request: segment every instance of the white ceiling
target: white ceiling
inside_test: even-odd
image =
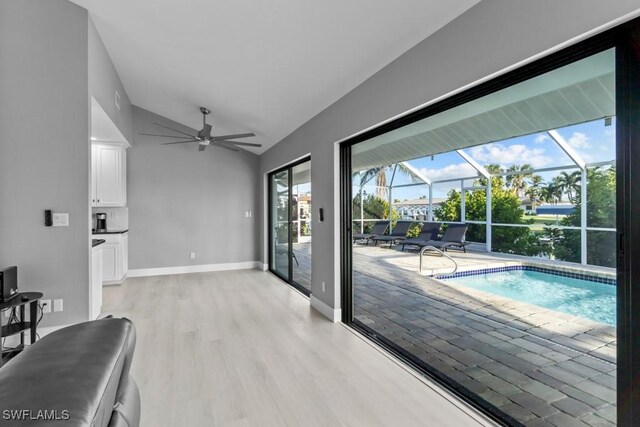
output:
[[[263,148],[253,152],[261,153],[279,141],[413,46],[480,1],[478,0],[411,0],[389,1],[353,0],[265,0],[261,1],[185,0],[115,0],[105,1],[71,0],[88,9],[112,59],[132,103],[195,129],[200,129],[202,119],[197,107],[202,105],[214,110],[208,121],[214,125],[213,135],[251,131],[258,135],[250,141],[263,144]]]
[[[91,138],[93,141],[106,142],[114,142],[128,144],[127,140],[100,105],[95,98],[91,97]]]

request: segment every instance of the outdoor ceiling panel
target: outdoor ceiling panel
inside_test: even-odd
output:
[[[564,127],[615,115],[614,75],[612,71],[599,76],[564,87],[560,87],[553,91],[506,103],[497,108],[483,111],[474,111],[476,115],[467,116],[456,121],[448,120],[447,115],[458,116],[474,110],[465,104],[463,113],[455,111],[458,107],[390,132],[354,146],[353,170],[357,171],[456,150]],[[434,126],[443,122],[443,126]]]
[[[353,168],[357,171],[489,143],[564,127],[615,115],[614,49],[600,53],[443,112],[407,125],[353,146]]]

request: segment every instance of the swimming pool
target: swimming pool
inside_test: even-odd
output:
[[[599,283],[592,280],[604,280],[595,278],[591,280],[583,278],[568,277],[541,271],[533,271],[520,267],[520,269],[496,272],[468,272],[460,277],[445,277],[439,278],[446,282],[464,286],[543,307],[610,325],[616,326],[616,286],[609,283]]]

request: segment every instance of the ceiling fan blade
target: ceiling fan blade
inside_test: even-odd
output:
[[[184,132],[183,132],[179,130],[171,128],[167,126],[162,125],[158,123],[154,122],[155,125],[171,130],[175,132],[182,133],[180,134],[186,135],[190,137],[192,137],[194,136],[188,133]]]
[[[214,140],[213,143],[232,144],[241,146],[260,147],[262,146],[262,144],[250,143],[242,142],[238,141],[226,140],[218,141]]]
[[[190,139],[192,140],[176,141],[164,143],[161,144],[163,145],[167,145],[176,144],[187,143],[199,141],[196,139]]]
[[[165,135],[153,134],[143,133],[139,133],[139,135],[152,136],[158,137],[173,138],[182,138],[182,136],[178,135]]]
[[[213,136],[213,140],[216,141],[226,140],[240,138],[252,137],[256,135],[253,133],[243,133],[241,134],[233,134],[225,135]]]
[[[199,144],[198,149],[198,151],[204,151],[206,147],[205,145]]]
[[[219,145],[214,142],[211,144],[217,147],[224,148],[231,151],[238,152],[241,150],[237,148],[235,148],[232,146]]]

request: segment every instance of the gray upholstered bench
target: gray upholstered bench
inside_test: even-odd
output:
[[[108,318],[73,325],[54,332],[38,341],[0,368],[0,425],[127,427],[138,426],[140,417],[140,399],[137,386],[129,375],[136,339],[134,325],[127,319]]]

